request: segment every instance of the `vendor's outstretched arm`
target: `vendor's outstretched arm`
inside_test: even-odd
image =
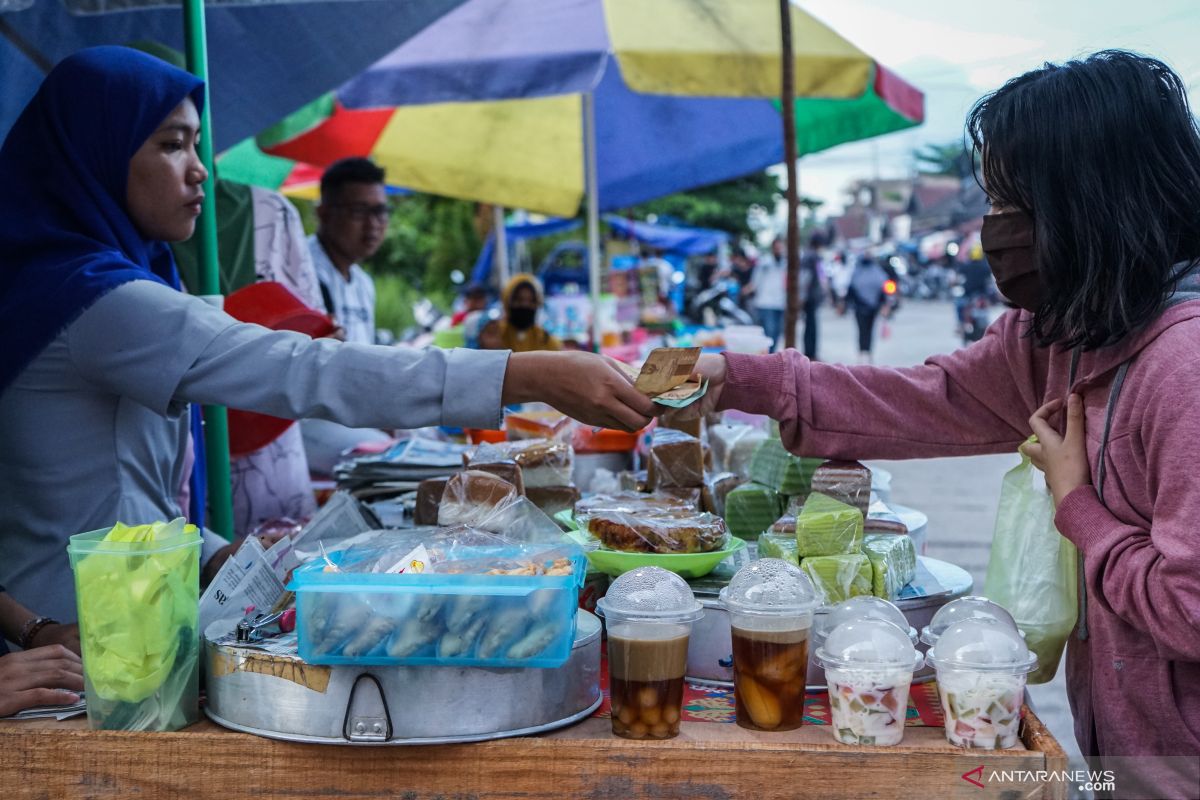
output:
[[[133,281],[109,292],[68,329],[72,358],[86,377],[104,389],[129,396],[161,414],[176,411],[181,401],[219,404],[289,418],[319,417],[354,427],[410,428],[441,424],[486,428],[499,427],[502,402],[541,399],[590,424],[632,427],[646,423],[654,407],[602,358],[585,354],[520,354],[431,348],[425,351],[344,343],[240,323],[201,301],[150,281]]]
[[[1017,316],[1011,313],[997,323],[979,343],[947,355],[933,356],[923,365],[906,368],[849,366],[812,362],[794,349],[767,356],[726,354],[724,385],[720,389],[718,408],[740,410],[767,415],[779,421],[784,443],[794,452],[819,457],[853,459],[887,458],[895,459],[1013,452],[1029,435],[1028,417],[1039,404],[1033,394],[1017,387],[1035,385],[1031,380],[1014,381],[1012,377],[1033,370],[1028,340],[1012,335]]]

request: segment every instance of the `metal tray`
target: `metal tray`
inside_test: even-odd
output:
[[[350,745],[400,745],[459,743],[534,734],[566,726],[590,715],[601,704],[600,673],[601,624],[597,617],[580,609],[572,654],[561,668],[398,667],[313,666],[301,660],[292,642],[271,652],[245,645],[217,643],[229,629],[229,623],[214,623],[204,636],[208,716],[222,726],[270,738],[307,743]]]

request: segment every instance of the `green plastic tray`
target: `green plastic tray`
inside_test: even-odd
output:
[[[599,548],[597,540],[586,532],[576,528],[564,536],[584,546],[591,568],[614,577],[643,566],[656,566],[673,572],[686,579],[695,579],[709,574],[725,559],[746,547],[746,541],[729,535],[726,547],[720,550],[702,553],[682,554],[660,554],[618,551]]]

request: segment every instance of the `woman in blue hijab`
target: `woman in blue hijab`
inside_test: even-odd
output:
[[[74,53],[51,72],[0,148],[0,335],[6,346],[0,353],[0,553],[0,581],[13,597],[61,619],[75,619],[74,587],[65,552],[67,536],[124,522],[133,525],[180,516],[177,497],[186,469],[189,403],[213,403],[290,418],[318,417],[354,427],[407,428],[435,425],[498,428],[502,403],[542,400],[589,424],[632,429],[645,425],[654,408],[607,360],[588,354],[413,350],[319,340],[237,322],[206,302],[181,293],[167,242],[192,235],[206,173],[195,152],[204,87],[194,77],[142,52],[105,46]],[[231,551],[219,537],[207,533],[202,559],[210,575],[220,550]]]

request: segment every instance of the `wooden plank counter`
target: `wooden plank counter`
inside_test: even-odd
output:
[[[177,733],[130,733],[87,730],[86,720],[0,722],[0,782],[6,798],[135,798],[216,797],[228,800],[275,798],[403,798],[407,800],[462,800],[474,798],[626,800],[635,798],[704,800],[790,798],[908,798],[930,800],[949,798],[1066,798],[1064,784],[1040,781],[1033,773],[1066,770],[1068,761],[1060,746],[1028,708],[1022,728],[1023,748],[1001,751],[966,751],[948,746],[941,728],[907,728],[903,744],[895,747],[851,747],[837,744],[825,727],[809,726],[788,733],[760,734],[729,724],[684,722],[679,738],[662,742],[632,741],[612,737],[608,719],[591,718],[555,734],[460,745],[363,747],[295,744],[230,731],[206,720]],[[985,785],[982,789],[962,777],[982,766],[971,777]]]

